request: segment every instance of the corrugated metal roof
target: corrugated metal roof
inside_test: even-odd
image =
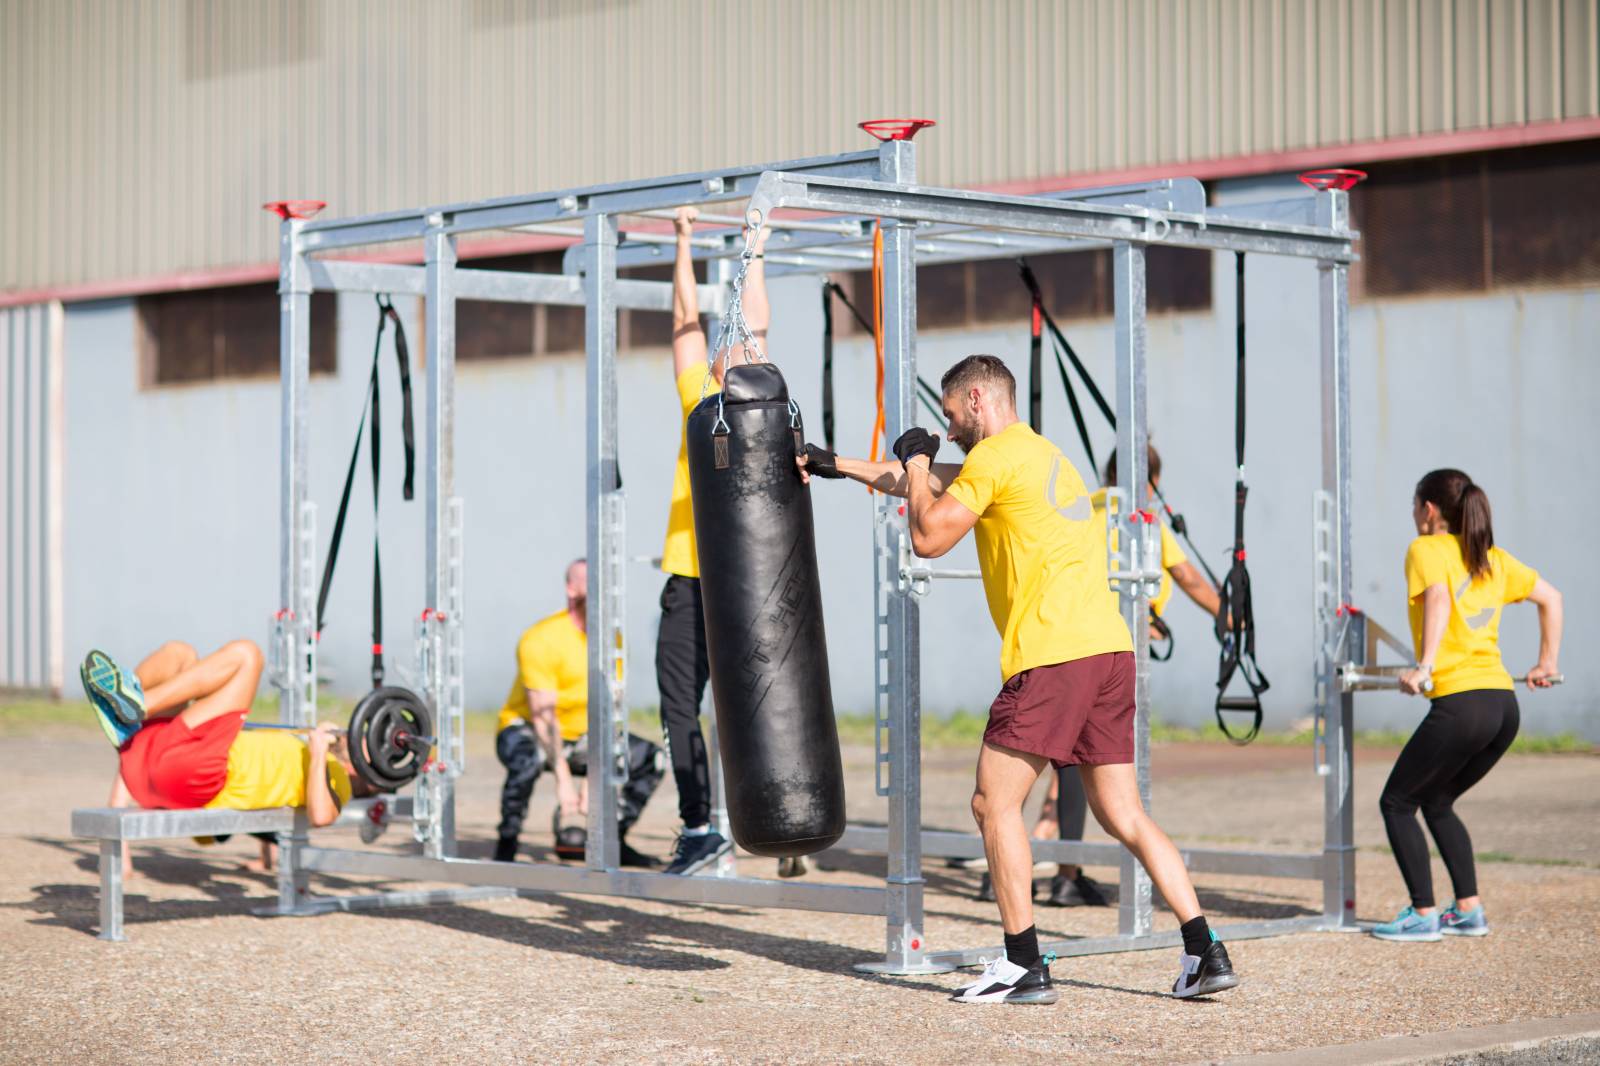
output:
[[[283,196],[317,196],[342,215],[860,148],[859,119],[904,113],[939,118],[941,128],[923,135],[922,179],[945,184],[988,184],[1198,160],[1600,114],[1600,0],[914,0],[778,2],[774,0],[337,0],[0,0],[0,198],[8,207],[0,236],[0,289],[70,284],[273,260],[275,230],[256,205]]]

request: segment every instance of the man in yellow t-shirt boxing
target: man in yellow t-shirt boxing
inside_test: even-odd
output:
[[[334,724],[323,722],[306,737],[283,731],[243,731],[243,724],[253,702],[263,668],[262,652],[252,641],[234,640],[202,659],[186,642],[169,641],[128,672],[99,650],[89,652],[80,670],[84,689],[108,738],[119,750],[119,770],[111,792],[110,806],[161,809],[218,808],[246,810],[304,806],[312,827],[331,825],[353,793],[373,794],[355,772]],[[264,839],[259,869],[271,868],[271,842]],[[132,870],[125,850],[124,873]]]
[[[968,453],[964,464],[933,464],[940,438],[919,427],[906,431],[893,445],[898,462],[847,461],[810,445],[801,461],[804,474],[852,478],[908,500],[908,526],[915,552],[925,558],[940,558],[973,530],[989,610],[1002,639],[1001,665],[1004,684],[993,704],[980,753],[972,808],[983,839],[1005,935],[1005,953],[953,997],[960,1002],[1054,1003],[1058,998],[1049,971],[1050,956],[1041,956],[1032,914],[1032,855],[1021,807],[1045,766],[1078,765],[1092,811],[1102,826],[1140,860],[1181,924],[1184,951],[1173,995],[1183,998],[1222,991],[1238,984],[1224,947],[1210,932],[1178,850],[1142,807],[1134,767],[1134,665],[1131,636],[1108,589],[1105,519],[1095,515],[1087,485],[1057,447],[1016,418],[1014,378],[999,357],[972,354],[945,373],[941,391],[951,440]]]
[[[587,795],[574,784],[574,777],[585,774],[588,760],[587,731],[588,664],[586,630],[587,566],[581,559],[569,564],[565,575],[566,607],[527,628],[517,643],[517,673],[499,718],[495,753],[507,772],[501,795],[501,818],[494,860],[515,862],[519,836],[536,780],[547,768],[555,774],[558,803],[557,824],[587,813]],[[664,775],[663,754],[658,745],[630,733],[627,780],[621,795],[620,832],[625,835],[635,823]],[[659,861],[636,851],[623,840],[620,851],[621,866],[650,868],[659,865]]]
[[[687,417],[703,396],[720,390],[723,359],[717,358],[707,381],[708,342],[700,320],[691,241],[697,209],[680,207],[675,220],[676,248],[673,281],[673,370],[680,415],[680,440],[661,568],[668,576],[660,598],[662,614],[655,653],[661,721],[678,793],[682,829],[665,873],[680,875],[696,873],[730,851],[733,845],[710,825],[711,795],[708,754],[700,723],[700,706],[709,677],[709,671],[685,432]],[[756,250],[743,287],[743,307],[747,324],[758,339],[764,339],[770,322],[770,307],[765,286],[763,249],[768,230],[752,235]]]

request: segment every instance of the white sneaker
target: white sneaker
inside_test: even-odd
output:
[[[1048,967],[1054,956],[1045,955],[1034,966],[1025,968],[1012,963],[1003,957],[988,961],[982,974],[978,980],[962,987],[950,998],[954,1001],[964,1003],[996,1003],[1051,1004],[1057,1002],[1059,995],[1052,985]]]

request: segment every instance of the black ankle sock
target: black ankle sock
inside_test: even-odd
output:
[[[1030,967],[1041,958],[1038,943],[1036,926],[1031,926],[1017,934],[1005,934],[1004,939],[1007,958],[1012,964],[1024,967]]]
[[[1205,916],[1198,916],[1182,924],[1180,930],[1183,939],[1185,952],[1190,955],[1201,956],[1213,941]]]

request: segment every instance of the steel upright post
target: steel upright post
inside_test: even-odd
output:
[[[919,606],[910,593],[894,588],[888,596],[888,671],[889,769],[886,928],[885,962],[864,964],[857,968],[874,972],[906,974],[947,971],[950,965],[930,963],[925,956],[920,804],[920,660]],[[883,309],[885,382],[884,395],[886,434],[891,441],[915,424],[916,258],[915,225],[885,219],[884,228]],[[915,151],[911,141],[884,141],[880,156],[881,180],[905,184],[915,184]],[[880,579],[898,584],[898,574],[886,570]],[[879,497],[877,507],[898,506],[890,497]],[[906,535],[898,522],[891,534]]]
[[[1348,265],[1340,261],[1319,260],[1322,439],[1322,487],[1332,502],[1332,553],[1337,605],[1351,604],[1353,598],[1351,488],[1350,362],[1348,314]],[[1352,784],[1353,766],[1353,692],[1342,692],[1335,673],[1335,661],[1352,658],[1351,649],[1345,647],[1329,658],[1322,688],[1328,701],[1325,725],[1329,770],[1324,779],[1325,835],[1324,916],[1330,927],[1355,929],[1355,862]],[[1349,228],[1348,192],[1338,189],[1326,189],[1317,193],[1317,225],[1343,231]]]
[[[446,216],[430,215],[424,245],[427,376],[425,476],[426,491],[424,615],[438,627],[458,625],[452,614],[452,573],[449,539],[452,521],[456,325],[455,271],[457,259],[455,239],[446,229]],[[455,775],[460,767],[448,765],[428,771],[418,779],[417,788],[431,790],[429,806],[434,822],[427,846],[435,859],[455,856]],[[457,718],[464,709],[455,705],[456,688],[448,675],[451,667],[444,640],[429,641],[429,667],[424,681],[441,738],[457,734]]]
[[[274,653],[280,660],[280,722],[308,726],[314,724],[316,697],[314,574],[304,561],[315,558],[316,544],[309,542],[315,527],[306,521],[309,505],[309,410],[311,287],[306,258],[297,245],[304,220],[285,218],[280,225],[280,376],[281,380],[280,509],[280,601],[274,636]]]
[[[604,757],[620,723],[624,699],[617,675],[618,642],[625,619],[617,590],[625,544],[620,507],[622,496],[618,467],[618,392],[616,370],[617,310],[615,299],[617,227],[615,216],[595,215],[585,218],[584,247],[585,334],[587,363],[586,482],[587,510],[589,702],[588,835],[586,859],[589,869],[617,869],[620,859],[618,829],[618,778],[615,759]]]
[[[1115,319],[1115,395],[1118,486],[1134,509],[1148,508],[1146,389],[1146,295],[1145,246],[1119,241],[1113,248]],[[1149,755],[1149,600],[1140,589],[1137,595],[1121,597],[1124,617],[1132,634],[1136,672],[1135,767],[1141,803],[1148,809],[1150,802]],[[1119,933],[1125,936],[1144,936],[1152,932],[1152,889],[1148,874],[1126,849],[1122,855],[1119,906]]]

